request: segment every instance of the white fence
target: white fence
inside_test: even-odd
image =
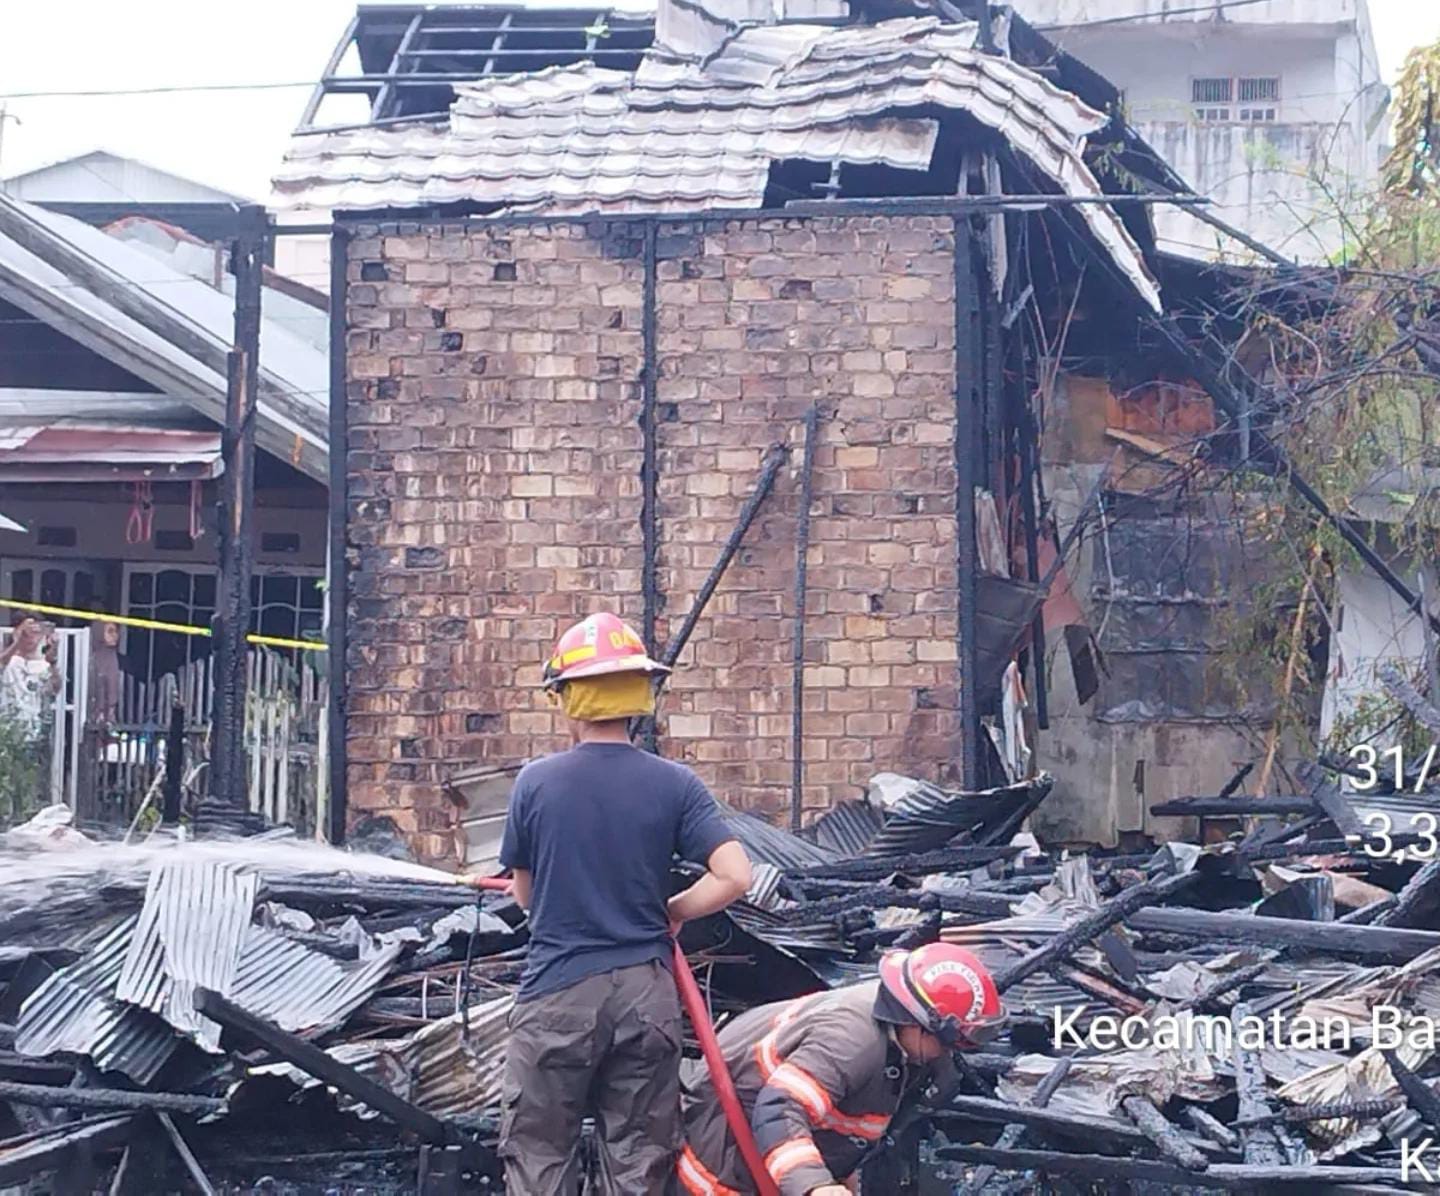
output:
[[[116,704],[104,723],[90,723],[91,653],[90,628],[58,629],[55,663],[62,681],[52,703],[48,787],[49,801],[67,803],[85,821],[127,825],[147,798],[154,800],[162,778],[173,707],[178,702],[184,709],[186,785],[195,794],[206,790],[214,696],[214,660],[211,656],[148,683],[122,675]],[[248,651],[244,740],[248,807],[277,823],[294,823],[302,833],[323,837],[328,803],[324,724],[328,684],[308,652],[296,660],[262,646]],[[39,802],[46,794],[17,795],[14,810]],[[0,628],[0,646],[11,632]]]

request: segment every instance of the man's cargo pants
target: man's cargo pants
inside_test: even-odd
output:
[[[588,977],[567,988],[516,1004],[510,1016],[500,1145],[509,1196],[572,1196],[578,1190],[581,1123],[586,1114],[595,1116],[603,1193],[628,1196],[664,1192],[680,1143],[679,1068],[681,1053],[681,1012],[674,979],[662,963],[653,961]]]

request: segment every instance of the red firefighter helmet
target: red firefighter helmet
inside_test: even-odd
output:
[[[891,952],[882,957],[879,976],[886,990],[922,1028],[938,1037],[947,1047],[982,1045],[994,1039],[1004,1028],[1005,1010],[994,981],[982,962],[968,950],[944,943],[932,943],[910,951]]]
[[[544,686],[549,689],[576,679],[623,672],[637,671],[652,674],[666,674],[672,670],[648,656],[643,642],[633,629],[612,613],[602,612],[590,616],[569,628],[560,638],[544,669]]]

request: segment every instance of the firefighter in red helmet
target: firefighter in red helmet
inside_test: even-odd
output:
[[[508,1191],[533,1196],[576,1192],[581,1122],[595,1117],[603,1193],[660,1192],[673,1169],[679,1138],[680,1007],[670,968],[672,931],[682,922],[718,911],[749,889],[750,862],[707,788],[690,769],[631,746],[627,720],[655,712],[654,678],[670,670],[650,657],[638,635],[615,615],[599,612],[564,632],[544,669],[544,687],[568,719],[574,746],[525,765],[512,791],[499,861],[513,872],[515,897],[529,912],[530,948],[509,1026],[500,1144]],[[676,855],[707,866],[707,873],[686,891],[670,896],[670,871]]]
[[[719,1043],[770,1178],[782,1196],[838,1196],[851,1190],[846,1182],[874,1143],[884,1136],[903,1095],[920,1070],[953,1050],[974,1049],[992,1040],[1004,1027],[1005,1011],[990,973],[970,951],[940,942],[883,956],[877,980],[754,1009],[733,1020],[719,1034]],[[724,1120],[724,1114],[704,1064],[698,1062],[683,1073],[685,1141],[670,1191],[690,1196],[747,1196],[757,1191]]]

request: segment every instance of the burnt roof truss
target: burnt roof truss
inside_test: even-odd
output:
[[[616,70],[634,71],[654,39],[654,15],[620,12],[603,7],[544,9],[501,5],[361,6],[332,54],[324,74],[310,98],[297,130],[301,133],[420,119],[445,119],[455,95],[454,86],[487,76],[512,74],[588,62]],[[339,122],[328,99],[341,95],[366,97],[369,105],[368,118],[357,115],[353,104],[345,109],[346,119]]]

